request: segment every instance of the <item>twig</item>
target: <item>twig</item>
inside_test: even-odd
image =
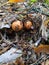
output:
[[[8,2],[4,3],[1,5],[0,6],[1,7],[9,3],[9,0]]]
[[[9,46],[0,51],[0,55],[5,52],[9,49]]]
[[[5,39],[1,33],[0,34],[3,42],[7,43],[9,45],[13,43],[11,42],[10,41]]]

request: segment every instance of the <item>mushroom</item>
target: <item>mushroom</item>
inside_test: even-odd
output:
[[[11,26],[14,31],[18,31],[22,30],[23,26],[23,25],[22,21],[16,20],[18,21],[14,21]]]
[[[32,22],[29,20],[28,20],[24,22],[24,28],[28,29],[26,30],[31,29],[32,25]]]

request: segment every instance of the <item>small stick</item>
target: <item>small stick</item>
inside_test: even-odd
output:
[[[5,52],[9,49],[9,46],[5,48],[1,51],[0,50],[0,55]]]
[[[9,0],[8,2],[4,3],[1,5],[0,6],[1,7],[9,3]]]

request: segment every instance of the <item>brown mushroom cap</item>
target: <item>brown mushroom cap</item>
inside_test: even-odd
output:
[[[31,29],[32,23],[32,22],[28,20],[24,22],[24,27],[27,29]]]
[[[23,23],[21,21],[17,20],[18,21],[14,21],[11,26],[13,27],[11,28],[15,31],[19,31],[22,30],[23,26]]]

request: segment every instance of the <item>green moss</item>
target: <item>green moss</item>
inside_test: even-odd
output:
[[[48,4],[49,4],[49,0],[45,0],[45,3]]]
[[[30,0],[31,3],[33,3],[37,2],[37,0]]]
[[[32,4],[38,1],[36,0],[30,0],[29,3],[30,6]]]

